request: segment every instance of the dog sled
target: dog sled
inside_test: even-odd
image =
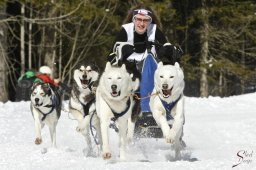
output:
[[[156,94],[151,94],[153,90],[154,86],[154,73],[157,68],[157,65],[159,61],[154,55],[151,51],[151,47],[154,46],[161,46],[163,45],[155,42],[147,41],[148,42],[135,43],[138,44],[146,44],[147,48],[147,55],[143,61],[136,63],[136,68],[140,71],[141,75],[140,87],[138,91],[137,90],[137,94],[138,92],[140,97],[134,100],[139,100],[140,104],[141,111],[139,116],[137,116],[137,119],[135,125],[135,136],[137,137],[156,138],[162,138],[163,134],[161,129],[157,124],[152,114],[149,106],[150,96]],[[127,42],[117,42],[114,47],[113,50],[116,55],[112,62],[113,65],[117,65],[120,60],[122,60],[122,57],[123,47],[127,45],[131,46],[135,45]]]

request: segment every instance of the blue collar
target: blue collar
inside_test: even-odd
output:
[[[175,101],[168,104],[167,102],[163,100],[159,97],[161,102],[162,102],[163,105],[166,111],[166,117],[167,121],[172,120],[174,119],[171,114],[171,111],[180,99],[181,98],[181,94],[178,99],[175,100]]]

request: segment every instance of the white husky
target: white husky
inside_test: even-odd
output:
[[[185,84],[184,81],[184,75],[182,70],[177,62],[173,65],[164,65],[160,62],[156,71],[154,75],[154,89],[152,93],[153,94],[157,93],[159,95],[152,95],[150,99],[150,106],[153,116],[157,123],[160,127],[162,129],[163,135],[167,142],[173,144],[175,149],[175,158],[180,160],[180,151],[183,146],[182,140],[183,130],[183,125],[185,120],[184,111],[184,99],[183,92]]]
[[[104,159],[111,159],[111,153],[109,143],[109,131],[108,133],[109,126],[114,124],[116,131],[119,131],[119,136],[120,138],[119,143],[120,155],[120,159],[125,159],[125,149],[127,140],[127,136],[132,138],[133,129],[128,129],[128,124],[132,124],[131,119],[131,115],[132,109],[134,102],[130,95],[134,90],[138,88],[140,82],[137,80],[133,83],[131,76],[126,70],[124,63],[121,67],[112,67],[109,61],[106,65],[105,70],[100,79],[99,85],[96,92],[96,107],[97,113],[100,119],[101,125],[102,142],[103,156]]]
[[[90,130],[92,126],[96,128],[96,130],[98,137],[99,143],[99,145],[101,141],[100,138],[100,123],[96,114],[95,113],[96,108],[95,107],[95,94],[98,83],[99,73],[96,68],[95,69],[93,65],[81,65],[79,68],[74,70],[73,78],[74,80],[71,93],[69,105],[69,111],[72,115],[78,122],[78,125],[76,129],[78,133],[79,132],[84,136],[86,141],[87,147],[84,151],[85,156],[93,156],[92,144],[91,141],[90,134]]]

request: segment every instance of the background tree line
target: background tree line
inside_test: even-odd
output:
[[[32,69],[37,70],[42,65],[49,65],[54,71],[54,76],[69,84],[71,83],[73,69],[81,62],[95,62],[103,70],[107,56],[111,51],[115,37],[129,9],[137,4],[142,2],[153,8],[161,21],[163,31],[172,44],[179,45],[185,50],[180,62],[184,70],[186,84],[185,95],[206,97],[210,95],[226,96],[256,91],[256,4],[254,0],[200,0],[196,1],[182,0],[147,0],[143,1],[131,0],[17,0],[0,0],[0,101],[14,100],[18,77],[27,70]]]

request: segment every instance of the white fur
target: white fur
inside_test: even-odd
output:
[[[38,145],[42,143],[42,140],[41,131],[45,124],[49,127],[50,134],[52,145],[52,147],[56,147],[56,127],[58,122],[58,118],[56,108],[60,106],[56,106],[54,110],[49,114],[48,114],[44,120],[42,122],[43,114],[40,112],[47,113],[52,109],[48,107],[43,107],[49,104],[50,105],[52,104],[51,97],[52,96],[45,95],[44,97],[44,93],[42,89],[41,85],[37,85],[35,89],[32,91],[31,96],[31,111],[34,118],[35,130],[35,134],[36,138],[35,143],[36,144]],[[39,106],[38,106],[35,101],[36,100],[38,100],[38,103],[43,105]],[[53,94],[53,92],[51,89],[51,93]]]
[[[96,92],[96,109],[101,122],[101,126],[103,157],[105,159],[110,159],[112,155],[111,154],[109,140],[109,129],[110,119],[114,116],[111,110],[111,107],[115,112],[120,113],[126,109],[127,105],[127,101],[129,97],[130,97],[131,101],[131,105],[129,109],[123,116],[119,117],[116,121],[119,131],[119,139],[120,137],[119,143],[120,155],[120,159],[125,159],[125,149],[127,141],[127,135],[130,139],[133,134],[133,130],[128,130],[128,135],[127,132],[128,126],[128,122],[133,127],[131,120],[131,115],[133,103],[132,97],[129,96],[134,90],[138,87],[138,79],[134,83],[131,78],[131,77],[126,70],[125,64],[121,68],[117,67],[112,67],[109,61],[106,65],[105,70],[100,79],[99,85]],[[116,92],[117,93],[113,94],[113,86],[116,86]]]
[[[152,93],[160,93],[157,95],[153,95],[150,99],[150,106],[153,116],[157,123],[162,129],[163,135],[167,142],[174,144],[176,158],[180,158],[180,150],[182,149],[182,145],[181,140],[183,132],[183,125],[185,120],[184,115],[184,99],[183,95],[184,85],[184,77],[183,72],[178,63],[176,62],[174,66],[172,65],[164,65],[160,62],[154,76],[154,80],[155,84],[154,89]],[[167,122],[166,115],[166,111],[161,102],[160,98],[166,102],[169,103],[176,101],[181,95],[181,97],[171,112],[174,119],[172,122]],[[170,96],[164,95],[162,91],[163,85],[168,87],[168,89],[172,89]],[[170,130],[169,124],[172,124],[172,128]]]
[[[84,112],[82,104],[86,105],[88,102],[84,100],[86,96],[90,95],[96,91],[96,87],[92,86],[92,90],[88,88],[88,85],[84,84],[82,84],[80,80],[85,79],[91,79],[91,83],[93,81],[97,81],[99,77],[99,73],[97,71],[93,70],[92,70],[90,66],[82,66],[78,69],[74,70],[73,78],[78,87],[72,87],[74,88],[78,88],[77,90],[79,91],[78,96],[75,93],[74,89],[72,89],[71,94],[72,92],[70,99],[70,107],[69,111],[72,115],[78,122],[78,126],[76,127],[76,131],[82,134],[85,138],[86,143],[87,145],[87,149],[85,149],[86,153],[84,154],[87,156],[91,156],[94,154],[93,151],[91,139],[90,134],[90,127],[91,126],[95,127],[96,129],[97,134],[99,143],[101,144],[100,133],[100,123],[98,118],[96,114],[92,115],[94,113],[96,109],[95,107],[95,103],[92,104],[89,109],[89,115],[84,117]],[[90,120],[93,115],[92,123],[92,125],[90,125],[90,124]],[[86,78],[84,77],[82,76],[86,76]]]

